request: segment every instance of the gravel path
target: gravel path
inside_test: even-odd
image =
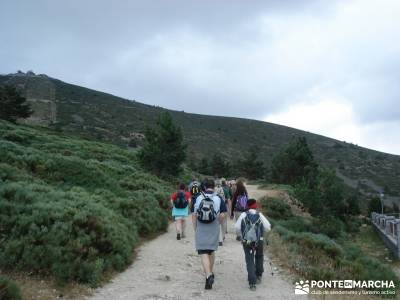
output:
[[[233,222],[228,220],[229,231],[224,246],[220,247],[216,253],[216,263],[214,268],[215,280],[212,290],[204,290],[204,277],[199,258],[194,248],[194,236],[191,222],[187,222],[187,237],[177,242],[174,224],[169,225],[168,232],[145,244],[139,250],[138,257],[132,265],[124,272],[115,277],[111,282],[96,290],[89,300],[113,299],[198,299],[306,299],[306,296],[294,295],[294,285],[280,274],[271,275],[268,253],[265,257],[263,282],[257,286],[257,291],[253,292],[248,289],[247,276],[244,259],[244,254],[240,243],[235,240]],[[248,186],[248,190],[251,197],[258,198],[264,195],[266,191],[258,190],[256,186]]]

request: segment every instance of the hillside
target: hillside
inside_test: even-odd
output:
[[[185,139],[188,145],[189,157],[199,159],[205,156],[210,156],[214,153],[223,153],[228,158],[239,156],[251,146],[257,144],[260,148],[260,155],[267,165],[271,162],[271,158],[294,137],[302,135],[306,137],[318,161],[322,165],[335,168],[347,184],[362,191],[375,194],[384,190],[387,195],[400,196],[400,156],[392,155],[372,150],[304,131],[265,122],[239,118],[210,116],[176,111],[170,111],[175,121],[183,127]],[[35,75],[31,73],[19,73],[0,76],[0,82],[18,86],[32,103],[35,114],[28,122],[55,127],[58,130],[75,133],[88,138],[107,141],[121,145],[140,145],[142,140],[145,127],[154,123],[159,112],[166,109],[132,101],[101,92],[69,84],[45,75]]]
[[[138,244],[140,237],[148,237],[165,230],[168,223],[167,212],[169,195],[173,187],[169,184],[147,173],[140,168],[136,159],[136,151],[122,149],[115,145],[82,140],[51,131],[45,128],[37,128],[0,121],[0,268],[2,272],[8,270],[22,270],[29,274],[51,275],[60,282],[76,281],[97,285],[102,278],[103,273],[114,270],[121,271],[131,262],[133,251]]]

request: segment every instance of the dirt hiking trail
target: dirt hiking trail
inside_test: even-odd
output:
[[[101,288],[97,289],[91,297],[85,298],[90,300],[121,299],[163,299],[168,300],[183,299],[265,299],[308,299],[307,296],[294,295],[294,286],[291,280],[274,271],[274,276],[271,272],[275,265],[270,266],[269,253],[265,253],[264,272],[262,284],[257,285],[257,291],[249,291],[244,255],[241,243],[235,240],[233,221],[228,220],[228,233],[224,245],[218,248],[214,269],[215,277],[215,282],[212,290],[204,290],[205,280],[199,257],[194,247],[194,234],[189,215],[186,231],[186,238],[177,242],[174,224],[170,224],[168,232],[145,244],[139,248],[137,257],[133,264],[124,272],[116,276],[112,281]],[[258,199],[266,194],[266,190],[258,190],[256,186],[248,185],[249,196]]]

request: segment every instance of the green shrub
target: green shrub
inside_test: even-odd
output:
[[[341,236],[343,234],[345,226],[343,222],[340,220],[332,216],[325,216],[323,217],[315,218],[313,222],[315,232],[324,234],[331,238],[337,238]]]
[[[294,232],[299,232],[312,231],[313,228],[311,220],[303,217],[297,216],[293,216],[293,217],[287,220],[282,220],[278,221],[278,224]]]
[[[23,300],[23,298],[20,290],[16,283],[7,278],[2,275],[0,275],[0,299],[5,300]]]
[[[282,200],[277,198],[275,198],[265,197],[261,199],[262,208],[268,217],[275,219],[287,219],[293,216],[290,206]]]
[[[28,141],[29,139],[25,136],[20,133],[22,132],[16,131],[9,131],[2,135],[2,138],[11,142],[19,143],[23,144],[24,143],[28,143]]]
[[[87,193],[65,192],[59,192],[44,186],[14,183],[0,187],[0,221],[2,225],[2,234],[7,237],[0,246],[0,265],[7,267],[17,266],[21,268],[36,271],[44,270],[53,271],[61,282],[73,279],[84,282],[95,283],[100,279],[103,269],[113,268],[120,270],[129,262],[132,250],[136,243],[137,229],[133,221],[123,218],[115,212],[107,208]],[[98,263],[104,259],[105,263]],[[160,230],[160,224],[156,229]]]
[[[360,228],[365,221],[357,217],[352,216],[348,216],[350,217],[346,218],[344,223],[346,232],[352,233],[356,233],[360,231]]]
[[[286,228],[281,225],[278,225],[273,229],[277,231],[284,241],[291,242],[295,243],[300,246],[301,253],[306,253],[310,257],[320,255],[319,250],[322,250],[326,256],[333,258],[338,257],[343,255],[343,250],[341,246],[331,239],[325,235],[321,234],[317,234],[309,232],[294,232]],[[313,255],[315,250],[318,255]]]
[[[169,207],[170,185],[140,168],[135,153],[110,145],[74,139],[65,136],[57,135],[43,129],[37,129],[0,122],[0,241],[0,268],[14,268],[45,274],[53,274],[60,283],[73,280],[88,283],[93,286],[97,285],[105,271],[112,269],[120,271],[126,267],[130,261],[139,236],[150,236],[167,228],[168,220],[166,211]],[[5,140],[5,136],[12,137],[13,141]],[[25,140],[20,139],[16,142],[16,134]]]
[[[335,242],[325,235],[321,234],[316,234],[308,232],[302,232],[295,235],[294,239],[297,244],[302,245],[305,251],[304,253],[310,253],[307,251],[311,251],[315,249],[319,249],[325,252],[327,256],[334,258],[343,255],[343,250],[340,245]]]

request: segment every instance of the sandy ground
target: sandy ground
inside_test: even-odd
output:
[[[174,224],[169,225],[168,232],[145,244],[140,248],[137,259],[126,271],[118,275],[109,283],[95,291],[92,297],[86,299],[96,300],[105,299],[212,299],[304,299],[308,297],[295,295],[292,281],[275,271],[273,276],[271,272],[276,266],[270,266],[267,252],[265,257],[263,282],[257,286],[257,291],[249,291],[243,251],[241,244],[235,240],[233,222],[229,220],[228,224],[229,230],[224,246],[220,247],[216,253],[216,263],[214,268],[215,280],[212,290],[204,290],[205,280],[199,257],[194,248],[194,236],[191,222],[187,222],[187,237],[177,242]],[[248,186],[250,197],[258,198],[265,195],[266,191],[258,190],[256,186]]]

